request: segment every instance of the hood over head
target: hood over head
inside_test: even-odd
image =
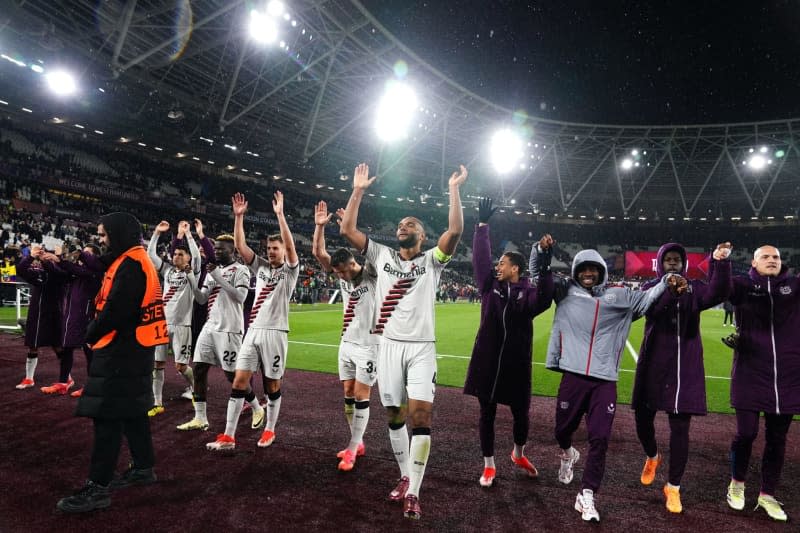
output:
[[[688,268],[687,259],[687,255],[684,247],[678,243],[666,243],[660,247],[657,256],[656,267],[656,271],[659,278],[662,278],[666,273],[663,267],[663,260],[666,253],[670,251],[676,251],[681,255],[682,261],[682,270],[678,273],[685,277]]]
[[[575,280],[579,266],[586,263],[595,264],[600,270],[600,281],[597,286],[601,287],[606,285],[608,281],[608,274],[605,261],[599,253],[593,249],[586,249],[578,252],[575,256],[573,260],[571,272],[571,277]]]
[[[103,225],[105,231],[108,237],[109,247],[106,253],[102,258],[104,263],[109,264],[130,248],[134,246],[142,244],[142,235],[141,224],[136,217],[129,213],[121,212],[114,212],[101,217],[99,223]]]

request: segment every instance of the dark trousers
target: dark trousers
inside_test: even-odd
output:
[[[567,372],[562,375],[556,402],[556,418],[555,437],[561,449],[568,449],[572,444],[572,437],[585,414],[589,444],[589,449],[582,478],[582,489],[590,489],[596,493],[598,491],[604,475],[607,450],[616,409],[616,382],[597,379]]]
[[[135,468],[140,469],[152,468],[155,461],[151,434],[149,417],[145,414],[139,417],[120,419],[94,418],[94,443],[91,460],[89,479],[101,485],[108,485],[112,479],[117,465],[123,434],[127,440],[132,458],[132,463]]]
[[[762,477],[761,492],[773,496],[781,473],[784,461],[786,438],[792,419],[792,414],[781,415],[765,413],[765,445],[762,460]],[[745,481],[752,450],[752,445],[758,433],[760,412],[736,409],[737,432],[731,445],[730,456],[732,478],[738,481]]]
[[[733,312],[731,311],[725,310],[724,313],[723,325],[728,324],[734,325],[734,321]]]
[[[669,476],[669,483],[676,486],[680,485],[688,461],[689,447],[689,432],[692,415],[669,413],[670,437]],[[655,457],[658,452],[654,422],[656,411],[652,411],[644,407],[640,407],[635,410],[636,431],[643,448],[648,457]]]
[[[479,433],[481,448],[484,457],[490,457],[494,456],[495,433],[495,421],[496,417],[497,403],[479,399],[480,405]],[[521,446],[527,442],[529,430],[529,421],[530,399],[526,402],[522,402],[510,406],[513,418],[513,435],[514,443]]]

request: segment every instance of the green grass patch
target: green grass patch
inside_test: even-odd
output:
[[[318,304],[293,306],[290,316],[290,346],[288,360],[289,368],[337,373],[337,357],[341,328],[341,305]],[[479,304],[458,303],[436,305],[436,323],[438,366],[437,382],[442,385],[462,387],[479,322]],[[720,339],[732,332],[732,327],[722,327],[723,311],[709,310],[702,313],[701,324],[704,346],[708,406],[710,411],[730,413],[729,394],[732,351],[721,343]],[[555,397],[560,379],[559,373],[545,369],[544,362],[554,311],[553,307],[534,320],[534,363],[533,394]],[[626,349],[622,362],[618,390],[619,402],[630,403],[636,361]],[[644,319],[633,323],[629,338],[630,343],[637,353],[642,341]]]

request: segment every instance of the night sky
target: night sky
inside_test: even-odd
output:
[[[631,124],[675,124],[754,121],[800,117],[800,0],[676,1],[554,0],[545,2],[417,0],[363,0],[366,7],[402,41],[423,58],[472,91],[502,105],[546,118],[582,122]]]

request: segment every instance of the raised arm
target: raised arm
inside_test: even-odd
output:
[[[255,255],[254,251],[250,248],[246,241],[244,226],[244,216],[247,211],[248,205],[244,195],[240,193],[236,193],[232,198],[232,206],[234,217],[234,244],[236,249],[246,264],[249,265],[253,262]]]
[[[155,227],[147,248],[148,255],[157,271],[160,271],[163,265],[162,259],[158,256],[157,247],[160,236],[163,232],[168,231],[170,226],[167,221],[163,220]]]
[[[449,180],[449,190],[450,200],[448,229],[441,235],[438,241],[438,247],[440,251],[449,256],[453,255],[463,232],[464,223],[460,195],[460,186],[466,181],[468,174],[466,167],[461,164],[459,171],[452,174]]]
[[[326,202],[320,201],[315,207],[315,229],[313,237],[312,252],[314,256],[320,264],[322,268],[325,272],[331,272],[331,267],[330,260],[331,258],[326,249],[325,240],[325,227],[333,215],[328,213]]]
[[[191,256],[191,269],[194,273],[199,275],[201,267],[201,259],[199,250],[196,242],[190,231],[186,231],[186,237]]]
[[[278,220],[280,230],[280,234],[283,241],[286,252],[286,259],[289,265],[297,265],[299,261],[292,234],[287,223],[284,212],[284,197],[282,191],[275,191],[272,206]]]
[[[708,281],[708,285],[701,285],[698,289],[698,300],[700,309],[703,310],[711,308],[727,299],[731,291],[732,285],[732,267],[729,257],[732,250],[731,242],[726,242],[718,245],[712,254],[712,259],[713,267],[710,268],[710,276]]]
[[[340,233],[353,247],[362,252],[365,250],[367,243],[367,235],[357,229],[358,212],[365,190],[375,181],[376,177],[369,178],[369,168],[367,164],[361,163],[356,168],[354,172],[353,185],[353,191],[345,209],[345,213],[340,226]]]

